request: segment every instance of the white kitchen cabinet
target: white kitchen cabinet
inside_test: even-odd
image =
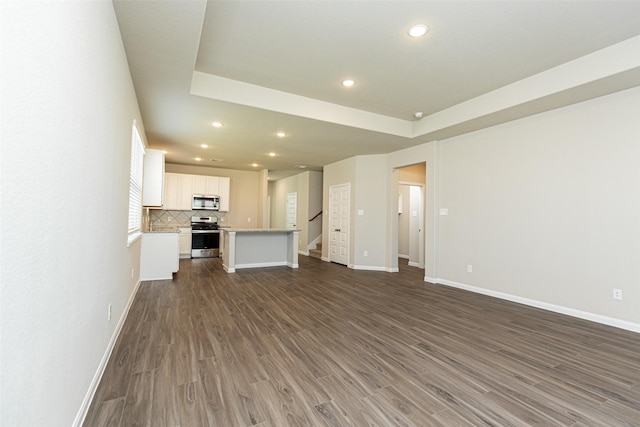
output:
[[[219,187],[218,194],[220,198],[220,211],[225,212],[229,212],[230,190],[230,177],[219,177]]]
[[[201,194],[199,195],[212,194],[207,192],[207,185],[206,187],[207,178],[206,176],[198,175],[193,175],[192,180],[192,188],[193,194]]]
[[[164,187],[164,175],[165,155],[163,151],[159,150],[147,149],[144,156],[143,175],[143,206],[152,207],[160,207],[163,205]]]
[[[207,176],[205,182],[206,180],[206,193],[204,194],[213,195],[219,195],[219,177],[209,176]]]
[[[140,280],[158,280],[173,279],[173,273],[178,272],[179,266],[179,234],[175,232],[151,232],[147,233],[143,233],[141,241],[140,266]]]
[[[172,173],[166,172],[164,182],[164,200],[163,209],[168,210],[191,210],[192,206],[192,198],[193,194],[211,195],[216,195],[220,197],[220,211],[225,212],[229,212],[230,186],[230,177],[223,177],[183,174]]]
[[[192,210],[192,197],[194,193],[193,190],[193,175],[181,175],[181,179],[180,186],[181,184],[180,204],[179,202],[180,207],[179,210]]]
[[[179,227],[179,254],[180,258],[190,258],[191,256],[192,236],[191,232],[191,228],[183,227]]]
[[[165,177],[164,184],[165,188],[163,210],[191,210],[193,190],[193,176],[189,175],[172,173],[165,173]]]

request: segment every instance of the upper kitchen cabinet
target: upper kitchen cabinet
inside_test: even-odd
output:
[[[230,203],[229,204],[230,198],[230,177],[219,177],[219,190],[218,194],[220,198],[220,211],[224,212],[228,212]]]
[[[211,176],[193,175],[193,194],[208,195],[219,195],[219,177]]]
[[[191,175],[169,173],[165,173],[165,185],[163,210],[191,210],[192,202],[193,176]]]
[[[147,149],[145,151],[143,169],[143,206],[152,207],[161,207],[163,204],[164,188],[164,175],[165,155],[163,151],[159,150]]]
[[[192,210],[192,197],[194,194],[219,196],[220,200],[220,206],[219,211],[224,212],[229,212],[230,186],[230,177],[223,177],[169,173],[165,173],[165,181],[164,202],[163,209],[168,210]]]

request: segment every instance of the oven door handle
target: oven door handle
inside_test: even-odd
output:
[[[219,234],[220,232],[220,230],[192,230],[192,234]]]

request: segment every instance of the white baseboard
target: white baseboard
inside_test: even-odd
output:
[[[304,252],[306,251],[299,250],[298,253],[300,255],[308,256],[311,254],[308,251]]]
[[[81,427],[85,419],[90,406],[97,390],[97,388],[104,373],[108,362],[129,312],[142,280],[138,280],[130,296],[126,306],[117,324],[96,372],[79,410],[73,423],[73,427]]]
[[[412,261],[408,262],[408,265],[414,267],[422,268],[419,262],[410,262]]]
[[[330,259],[327,257],[321,257],[321,260],[326,262],[330,262]]]
[[[411,258],[409,256],[409,255],[402,254],[398,254],[398,258],[407,259]]]
[[[382,266],[373,266],[357,265],[351,264],[347,267],[356,270],[377,271],[393,272],[397,272],[400,270],[397,268],[389,268]]]
[[[635,332],[640,333],[640,324],[597,314],[535,300],[521,297],[501,292],[490,290],[443,279],[435,279],[425,277],[425,281],[437,284],[441,284],[452,287],[494,297],[501,299],[518,303],[537,308],[586,320]]]

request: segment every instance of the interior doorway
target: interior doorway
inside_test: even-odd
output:
[[[398,179],[398,185],[397,189],[398,199],[397,253],[399,258],[406,259],[409,266],[425,269],[425,216],[426,162],[402,167],[397,169]]]

